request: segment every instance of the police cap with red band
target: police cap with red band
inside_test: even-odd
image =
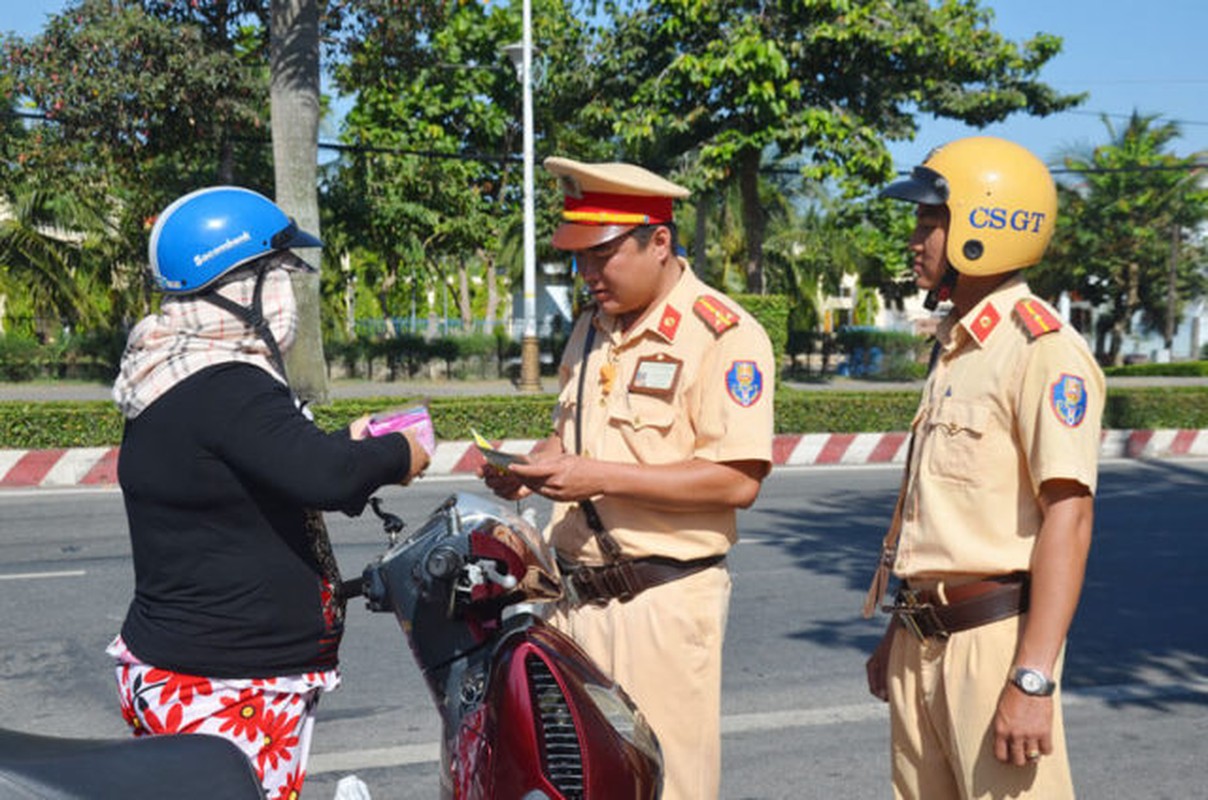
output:
[[[563,222],[553,235],[552,243],[557,249],[573,251],[583,250],[605,243],[641,225],[669,224],[673,219],[673,200],[689,196],[690,191],[639,166],[623,163],[585,163],[559,157],[551,157],[544,161],[545,168],[559,178],[564,197]]]

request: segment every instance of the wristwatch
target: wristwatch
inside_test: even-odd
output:
[[[1027,695],[1041,697],[1051,696],[1054,692],[1057,685],[1055,681],[1044,673],[1038,670],[1026,667],[1018,667],[1013,672],[1010,680],[1018,688]]]

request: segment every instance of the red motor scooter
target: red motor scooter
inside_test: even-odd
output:
[[[531,523],[497,503],[471,494],[456,494],[443,502],[411,537],[395,541],[402,524],[373,504],[393,537],[389,549],[363,570],[363,589],[370,609],[395,613],[442,716],[441,796],[458,800],[645,800],[661,794],[662,762],[657,740],[646,721],[620,687],[608,678],[574,642],[544,622],[540,609],[561,596],[561,584],[552,550]]]

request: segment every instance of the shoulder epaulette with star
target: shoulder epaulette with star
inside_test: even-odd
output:
[[[1049,333],[1055,332],[1061,329],[1063,323],[1042,302],[1034,298],[1025,298],[1018,301],[1014,307],[1014,312],[1033,340]]]
[[[715,334],[720,335],[739,323],[739,315],[713,295],[700,295],[696,300],[693,306],[693,311]]]

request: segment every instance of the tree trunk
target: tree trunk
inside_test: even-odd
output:
[[[494,330],[499,300],[495,261],[493,256],[484,250],[480,250],[479,254],[485,266],[485,277],[487,289],[487,297],[484,318],[484,333],[491,334]]]
[[[1167,311],[1164,329],[1164,346],[1168,355],[1173,359],[1173,340],[1177,327],[1177,277],[1179,230],[1177,226],[1172,226],[1171,245],[1169,260],[1168,282],[1167,289]]]
[[[467,334],[471,332],[472,322],[472,307],[469,284],[468,268],[464,257],[458,257],[458,293],[459,309],[463,332]]]
[[[707,271],[707,258],[708,216],[711,210],[713,194],[712,190],[705,190],[700,193],[696,205],[696,214],[692,264],[698,276],[703,279]]]
[[[276,201],[296,221],[300,228],[316,235],[320,234],[317,189],[317,146],[320,111],[319,92],[319,0],[271,0],[271,111]],[[287,357],[287,366],[294,389],[302,399],[319,403],[327,402],[328,390],[320,322],[320,278],[316,273],[295,273],[293,283],[298,304],[299,324],[297,338]],[[321,251],[304,249],[298,254],[317,270],[321,264]]]
[[[391,313],[390,296],[398,282],[400,273],[400,260],[398,254],[392,251],[386,254],[385,259],[386,270],[378,288],[377,294],[379,305],[385,324],[385,333],[387,337],[393,338],[397,336],[397,326],[393,323],[396,315]]]
[[[759,180],[758,169],[761,155],[758,150],[750,149],[741,152],[739,156],[739,182],[746,242],[746,252],[745,267],[747,291],[756,294],[764,294],[764,278],[762,270],[762,248],[766,222],[759,196]]]

